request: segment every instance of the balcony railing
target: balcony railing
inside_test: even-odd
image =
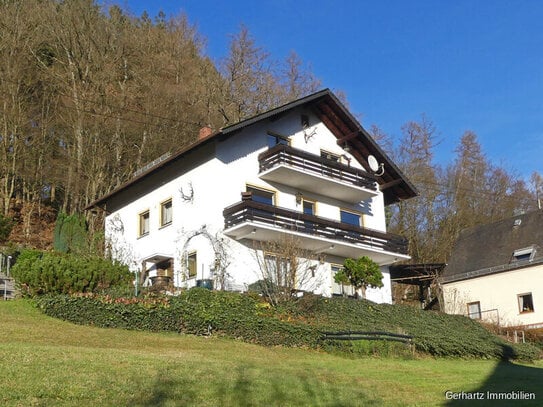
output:
[[[308,174],[312,174],[332,179],[358,187],[377,192],[378,188],[375,177],[371,174],[359,169],[325,158],[285,145],[278,144],[259,155],[260,173],[263,173],[275,167],[283,165],[293,168]]]
[[[324,218],[249,200],[245,200],[224,209],[223,213],[225,220],[225,232],[243,223],[260,224],[285,232],[292,231],[313,237],[362,246],[376,250],[407,255],[408,243],[406,239],[400,236],[375,230],[331,220]]]

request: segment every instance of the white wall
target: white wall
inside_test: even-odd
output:
[[[543,264],[534,267],[519,269],[451,283],[443,284],[443,289],[445,308],[445,312],[452,314],[467,314],[467,303],[479,301],[483,319],[496,322],[499,314],[499,321],[501,326],[513,326],[543,323]],[[518,294],[532,293],[534,312],[519,312]],[[491,311],[497,309],[498,311]]]
[[[214,154],[204,164],[190,170],[178,178],[157,187],[153,192],[136,199],[116,212],[109,215],[106,220],[106,236],[115,247],[115,255],[136,270],[141,269],[142,260],[156,254],[174,258],[175,283],[180,286],[194,286],[196,279],[186,279],[186,253],[195,250],[198,254],[198,279],[209,278],[214,265],[214,253],[210,237],[219,241],[232,253],[227,270],[231,277],[229,287],[238,290],[245,290],[247,285],[259,279],[255,252],[248,242],[237,242],[221,234],[224,224],[223,209],[232,204],[239,202],[247,184],[263,187],[275,191],[278,206],[301,211],[301,206],[296,203],[295,195],[297,191],[286,186],[272,185],[258,177],[259,168],[258,155],[267,149],[268,130],[291,138],[291,146],[319,155],[321,149],[340,155],[347,154],[337,143],[334,135],[311,114],[309,132],[315,134],[306,142],[300,123],[300,111],[293,111],[277,120],[260,122],[223,141],[215,141]],[[348,208],[367,213],[363,217],[363,226],[385,232],[385,214],[382,194],[363,204],[350,204],[338,201],[331,197],[307,193],[305,197],[316,201],[316,215],[340,221],[340,208]],[[331,296],[333,283],[330,263],[318,264],[315,280],[320,283],[313,291]],[[367,291],[368,298],[378,302],[391,302],[389,270],[384,267],[384,289]],[[172,198],[173,208],[173,223],[161,229],[159,222],[160,203]],[[150,210],[150,234],[138,238],[138,214],[146,210]],[[193,199],[189,201],[183,199],[182,193],[188,194],[192,187]],[[352,156],[351,165],[362,168]]]

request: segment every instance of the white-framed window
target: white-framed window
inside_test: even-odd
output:
[[[164,227],[169,225],[172,223],[173,217],[173,212],[172,199],[170,198],[160,204],[160,227]]]
[[[534,312],[534,309],[532,293],[525,293],[517,295],[519,308],[519,312],[522,313]]]
[[[149,210],[145,210],[138,215],[138,236],[141,237],[148,235],[150,231],[150,214]]]
[[[519,249],[514,251],[512,257],[511,262],[530,261],[532,261],[533,257],[534,257],[535,251],[534,247],[526,247],[528,248]]]
[[[467,304],[468,317],[474,319],[481,319],[481,311],[480,302],[478,301],[476,302],[471,302]]]

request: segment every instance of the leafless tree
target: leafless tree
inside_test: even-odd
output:
[[[315,290],[324,278],[317,271],[319,264],[317,256],[313,251],[302,248],[298,239],[291,235],[284,234],[277,240],[271,241],[255,242],[254,255],[258,264],[257,274],[259,278],[258,284],[264,295],[270,300],[271,304],[276,305],[282,302],[292,300],[297,292]]]

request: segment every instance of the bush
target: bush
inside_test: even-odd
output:
[[[23,296],[33,296],[51,293],[66,293],[89,292],[115,287],[122,287],[131,284],[133,277],[126,266],[117,263],[113,263],[100,257],[84,257],[71,254],[64,254],[52,252],[43,252],[35,250],[23,250],[12,269],[12,273],[18,285]]]

